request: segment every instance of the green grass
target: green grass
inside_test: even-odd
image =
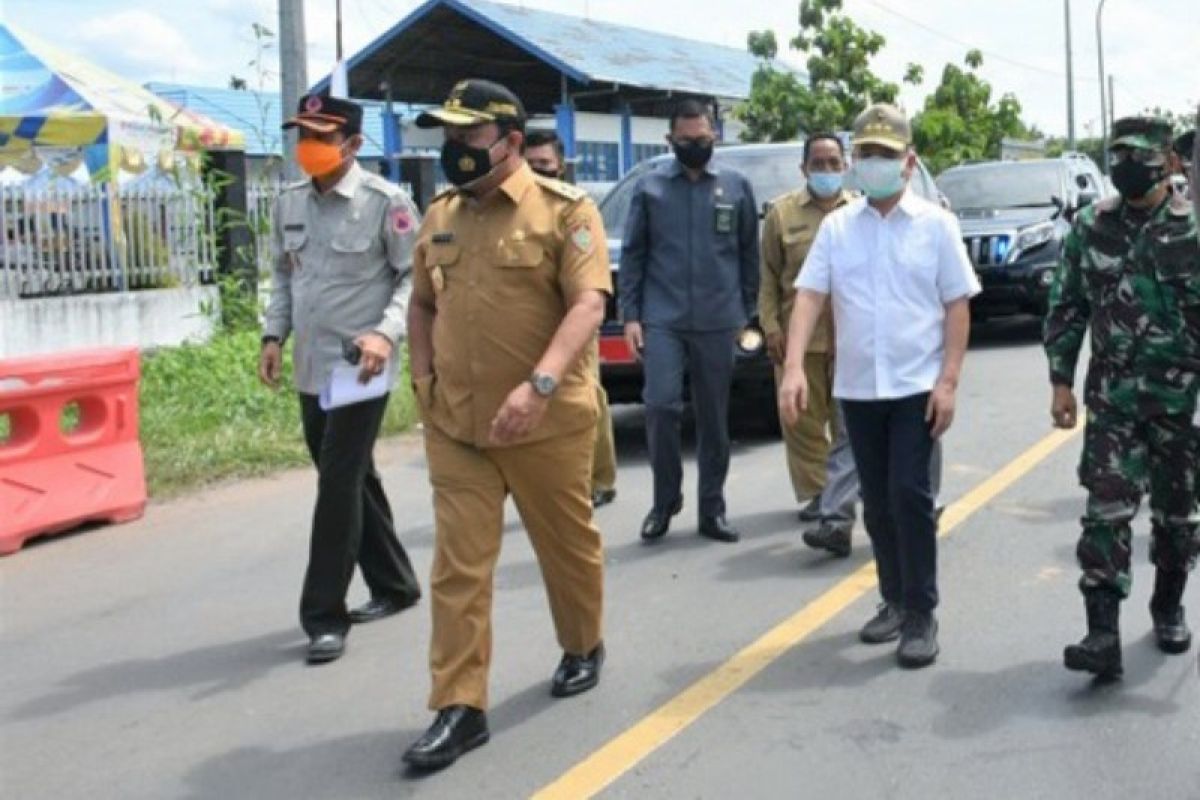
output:
[[[155,497],[170,496],[213,481],[255,475],[309,463],[301,432],[298,401],[291,387],[291,359],[286,359],[283,387],[276,393],[262,386],[256,378],[260,335],[254,331],[220,334],[209,343],[162,350],[143,357],[140,399],[142,441],[150,494]],[[383,434],[394,434],[409,429],[417,415],[406,377],[402,373],[383,424]]]

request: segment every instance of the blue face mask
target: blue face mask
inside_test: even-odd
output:
[[[843,186],[843,172],[815,172],[808,175],[808,183],[811,193],[819,198],[829,198],[839,193]]]

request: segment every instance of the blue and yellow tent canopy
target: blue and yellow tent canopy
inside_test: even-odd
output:
[[[139,150],[144,154],[164,148],[188,150],[244,150],[244,134],[188,109],[178,107],[137,85],[25,32],[17,32],[9,24],[0,24],[0,74],[5,75],[0,87],[0,151],[26,150],[32,147],[88,147],[105,144]]]

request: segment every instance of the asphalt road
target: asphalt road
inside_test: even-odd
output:
[[[739,436],[728,486],[730,514],[745,536],[734,546],[697,538],[690,503],[663,544],[644,548],[635,535],[651,495],[638,409],[618,411],[619,498],[597,515],[607,543],[607,663],[600,688],[573,700],[552,700],[547,681],[559,658],[535,560],[513,513],[497,577],[490,743],[442,774],[415,779],[402,773],[398,756],[426,726],[428,606],[353,631],[345,658],[328,666],[306,668],[295,614],[315,480],[308,470],[229,485],[152,507],[141,522],[48,539],[0,562],[0,796],[8,799],[526,797],[573,769],[610,797],[1069,798],[1200,798],[1200,691],[1196,655],[1161,656],[1149,638],[1147,521],[1137,522],[1135,590],[1123,613],[1127,677],[1117,685],[1098,686],[1060,667],[1061,647],[1083,633],[1073,550],[1083,498],[1073,476],[1080,441],[1077,435],[1044,457],[1010,464],[1049,434],[1044,362],[1029,325],[977,330],[946,451],[945,498],[957,523],[941,546],[941,658],[933,668],[911,673],[895,668],[891,648],[859,645],[856,629],[873,611],[874,592],[846,591],[846,579],[870,560],[861,529],[850,560],[833,560],[805,549],[800,541],[780,443],[758,431]],[[424,577],[432,555],[431,507],[419,440],[403,437],[380,445],[379,457],[406,546]],[[777,637],[758,651],[765,669],[702,702],[659,708],[705,676],[737,675],[742,649],[800,611],[820,619],[793,646]],[[623,759],[592,756],[622,734]],[[1004,490],[982,492],[1008,464]],[[1193,619],[1200,620],[1200,590],[1186,600]],[[689,463],[686,492],[693,499],[694,473]]]

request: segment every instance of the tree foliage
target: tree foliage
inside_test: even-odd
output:
[[[779,47],[772,31],[752,32],[748,38],[749,51],[761,60],[753,78],[749,99],[735,110],[735,115],[747,126],[742,138],[748,141],[780,141],[794,139],[803,131],[848,129],[857,115],[872,102],[894,102],[899,90],[898,85],[881,79],[870,69],[870,60],[885,46],[886,40],[881,34],[859,27],[843,10],[843,0],[802,0],[799,7],[799,32],[789,43],[791,48],[806,55],[807,84],[793,73],[778,70],[773,63]]]
[[[914,143],[935,174],[950,166],[964,161],[999,157],[1003,138],[1026,138],[1031,132],[1021,119],[1022,106],[1016,97],[1009,92],[993,103],[991,85],[976,74],[983,62],[982,52],[971,49],[964,59],[965,69],[954,64],[947,64],[943,71],[940,84],[926,99],[922,110],[912,119]]]

